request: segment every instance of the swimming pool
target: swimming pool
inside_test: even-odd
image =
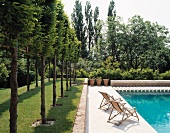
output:
[[[121,92],[120,95],[132,106],[136,107],[136,108],[138,112],[158,133],[166,133],[170,132],[170,94],[163,94],[157,93],[159,94],[147,93],[133,93]]]

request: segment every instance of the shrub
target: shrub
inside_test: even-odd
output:
[[[133,78],[132,74],[128,71],[123,71],[121,74],[123,80],[133,80]]]
[[[49,72],[49,65],[46,66],[45,73],[45,77],[50,78],[48,77],[53,78],[53,64],[51,62],[50,67],[50,75]],[[58,76],[60,73],[60,69],[57,65],[56,67],[56,75]],[[59,77],[60,77],[60,76],[59,75]]]
[[[157,70],[153,73],[154,77],[154,80],[162,80],[163,79],[161,75],[161,73],[160,75],[158,70]]]
[[[170,80],[170,69],[169,71],[165,71],[167,72],[161,74],[162,79],[165,80]]]
[[[6,82],[6,80],[8,76],[9,72],[6,67],[4,63],[1,63],[0,66],[0,87],[4,87]]]
[[[118,68],[116,69],[115,69],[108,71],[109,79],[113,79],[120,80],[122,79],[122,74],[121,76],[122,70]]]
[[[23,86],[27,84],[27,71],[23,70],[20,70],[19,68],[18,73],[18,86],[20,86],[18,87]],[[29,85],[32,81],[36,80],[35,79],[35,72],[33,71],[29,71],[30,81]]]
[[[132,69],[134,68],[130,69],[130,71],[129,71],[132,76],[134,80],[139,80],[140,78],[140,73],[141,69]]]
[[[103,78],[105,76],[103,75],[107,75],[105,73],[107,72],[103,69],[105,68],[99,68],[101,69],[97,69],[96,73],[96,77],[100,77]]]
[[[142,71],[140,71],[139,76],[140,74],[140,79],[147,80],[153,80],[154,78],[154,73],[152,69],[146,68],[147,69],[142,69]]]
[[[88,77],[88,73],[82,68],[81,69],[76,71],[77,77],[80,78],[84,78]]]
[[[96,71],[91,71],[89,74],[89,78],[97,78],[97,76]]]

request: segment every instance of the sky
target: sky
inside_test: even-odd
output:
[[[115,4],[115,8],[117,13],[117,16],[119,16],[123,19],[125,23],[127,22],[129,18],[131,18],[135,15],[139,15],[145,20],[150,21],[154,23],[156,22],[160,25],[164,25],[166,27],[170,30],[170,0],[114,0]],[[107,16],[108,9],[110,1],[111,0],[89,0],[92,6],[93,11],[97,5],[99,8],[99,15],[100,19],[105,20],[106,20]],[[64,5],[64,9],[68,15],[69,17],[73,11],[73,9],[75,4],[75,0],[62,0],[62,2]],[[85,7],[85,4],[87,0],[79,0],[82,2],[83,9]],[[84,13],[84,9],[83,10],[83,14]]]

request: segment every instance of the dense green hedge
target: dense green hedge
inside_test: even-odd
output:
[[[18,84],[19,88],[21,86],[27,85],[27,71],[24,71],[18,70]],[[30,81],[29,85],[32,81],[35,81],[35,75],[36,75],[34,71],[29,71]]]
[[[170,70],[168,71],[167,71],[164,73],[160,74],[163,80],[169,80],[170,78]]]
[[[8,77],[9,73],[9,72],[6,67],[4,63],[1,63],[0,66],[0,87],[5,87],[7,83],[7,79],[9,76]]]
[[[151,69],[131,69],[128,71],[122,70],[118,68],[116,69],[107,69],[107,70],[103,68],[99,68],[99,69],[94,70],[88,73],[83,69],[77,70],[77,77],[81,77],[96,78],[106,78],[118,80],[170,80],[170,71],[166,71],[165,73],[159,74],[159,72],[158,71],[154,71]]]

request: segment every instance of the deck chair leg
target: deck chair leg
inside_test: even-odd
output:
[[[105,98],[103,98],[101,103],[99,109],[104,106],[102,106],[104,99]]]
[[[136,111],[135,112],[135,116],[136,114],[135,118],[136,116],[139,122],[139,118]]]
[[[121,124],[128,118],[131,116],[127,114],[125,113],[124,112],[122,119],[120,123]],[[125,114],[126,114],[126,118],[125,119]]]
[[[110,103],[108,107],[106,110],[106,111],[111,108],[111,107]]]
[[[131,115],[132,116],[137,117],[137,118],[139,122],[139,118],[135,109],[134,108],[134,112],[133,113],[128,110],[127,110]],[[134,116],[134,114],[135,114],[135,115]]]
[[[111,120],[115,117],[121,113],[119,111],[116,115],[112,116],[113,111],[114,109],[112,107],[112,110],[110,114],[107,122],[113,123],[109,121]]]
[[[113,111],[113,107],[109,116],[108,121],[112,120],[111,119],[111,116]]]
[[[104,97],[101,103],[99,108],[97,109],[100,109],[106,105],[108,105],[108,107],[104,110],[106,111],[111,107],[109,103],[105,100],[105,99]]]

